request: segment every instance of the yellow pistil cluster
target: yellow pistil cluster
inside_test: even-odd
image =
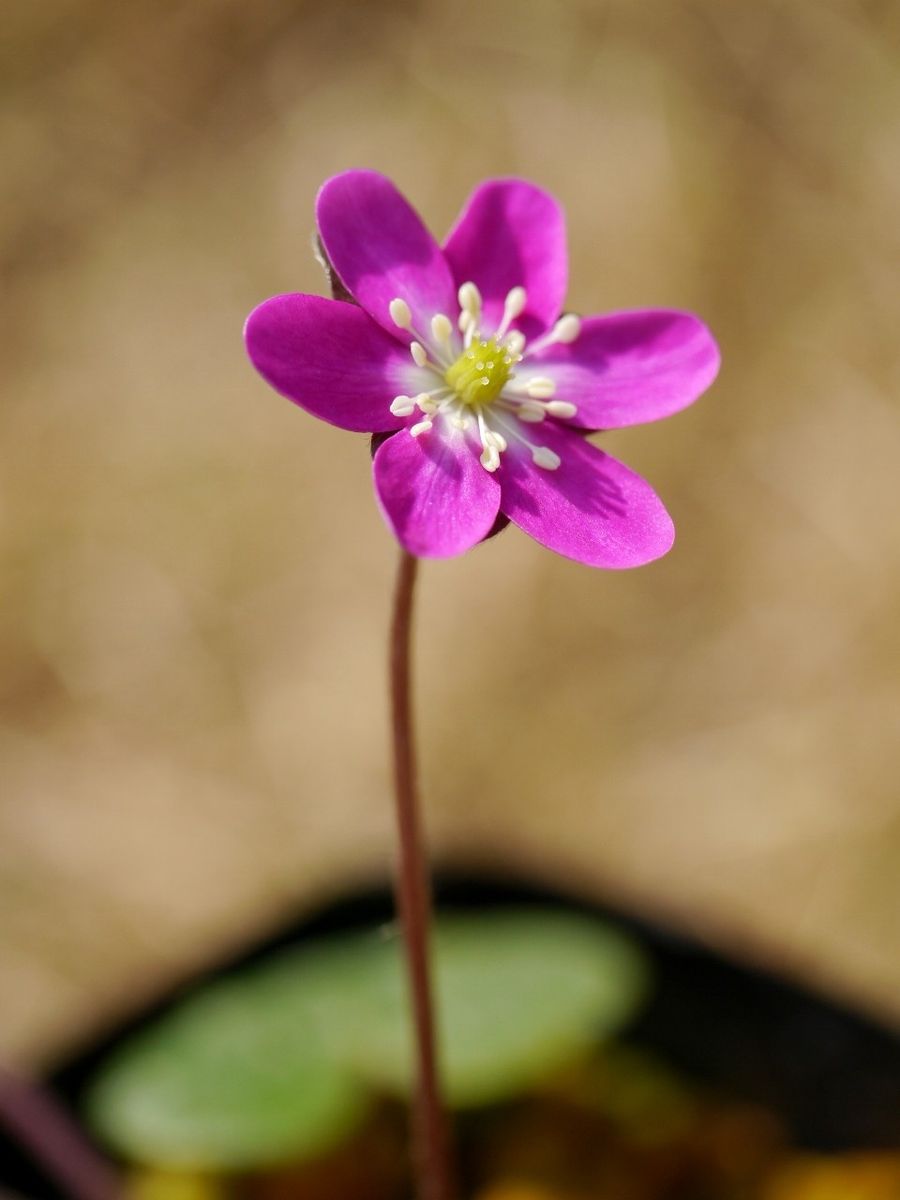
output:
[[[486,340],[476,338],[444,373],[444,380],[464,405],[473,406],[489,405],[500,393],[509,379],[514,361],[507,347],[493,338]]]

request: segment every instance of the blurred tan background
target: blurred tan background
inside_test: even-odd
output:
[[[463,559],[424,568],[418,642],[423,773],[430,829],[441,860],[513,871],[671,915],[724,946],[815,980],[879,1013],[900,1017],[900,582],[898,280],[900,245],[900,6],[890,0],[672,0],[307,3],[303,0],[12,0],[0,53],[2,391],[0,465],[3,606],[0,630],[0,1054],[16,1063],[44,1064],[135,1002],[288,916],[386,870],[392,834],[384,728],[384,639],[396,550],[372,502],[366,440],[320,425],[268,390],[245,363],[239,329],[249,308],[279,290],[325,290],[310,250],[314,193],[325,176],[356,164],[390,173],[441,236],[474,183],[489,174],[522,173],[550,188],[567,206],[572,254],[570,306],[586,312],[643,306],[691,307],[706,318],[723,344],[724,370],[712,394],[677,419],[607,437],[604,444],[652,480],[673,511],[680,537],[668,559],[637,573],[601,574],[551,556],[514,530]]]

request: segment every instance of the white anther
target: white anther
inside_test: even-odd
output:
[[[460,414],[456,414],[451,419],[451,425],[457,429],[462,430],[466,430],[469,426],[469,422],[468,418]]]
[[[422,434],[432,429],[433,423],[431,420],[426,418],[412,426],[409,431],[412,437],[417,438]]]
[[[496,471],[500,465],[500,456],[498,451],[494,446],[486,445],[480,457],[480,463],[488,472],[492,473]]]
[[[415,409],[416,405],[412,398],[404,395],[399,395],[391,401],[390,408],[391,413],[396,416],[404,417],[412,414]]]
[[[514,330],[506,337],[506,346],[511,355],[521,356],[523,350],[526,343],[525,335],[518,330]]]
[[[465,334],[470,325],[474,325],[475,319],[472,313],[467,310],[463,309],[458,319],[458,327],[461,333]]]
[[[432,333],[436,341],[442,345],[449,345],[451,334],[452,336],[452,325],[448,317],[442,313],[438,313],[433,316],[431,322],[431,327]]]
[[[534,464],[548,470],[555,470],[560,466],[561,460],[557,454],[548,448],[544,447],[535,447],[532,452],[532,457]]]
[[[425,415],[433,415],[438,412],[439,405],[438,401],[428,393],[420,393],[415,397],[414,401]]]
[[[501,453],[506,451],[508,447],[508,443],[504,436],[495,430],[487,430],[483,436],[483,442],[488,445],[492,445]]]
[[[544,420],[546,413],[544,406],[535,402],[525,401],[516,408],[515,414],[519,419],[528,423],[538,423]]]
[[[550,342],[570,343],[577,339],[581,329],[581,322],[579,317],[574,314],[566,314],[558,320],[551,333]]]
[[[504,314],[509,321],[520,315],[524,309],[527,301],[527,295],[524,287],[518,286],[511,289],[506,297],[504,305]]]
[[[412,317],[410,308],[406,301],[401,298],[395,298],[390,302],[389,309],[390,316],[395,325],[402,329],[411,329]]]
[[[568,419],[574,417],[577,412],[577,406],[570,402],[559,400],[550,400],[546,406],[546,410],[551,416],[563,419]]]
[[[551,397],[555,394],[556,386],[554,379],[546,377],[534,377],[527,383],[526,390],[529,396],[536,399],[546,399]]]
[[[527,301],[527,296],[524,288],[519,286],[511,289],[505,299],[502,319],[497,331],[497,337],[503,337],[508,329],[510,322],[520,315],[524,309]]]
[[[415,364],[421,367],[426,365],[428,361],[427,350],[417,341],[410,342],[410,351]]]
[[[482,304],[482,300],[480,292],[474,282],[469,281],[462,284],[458,292],[458,298],[461,309],[470,313],[473,317],[477,318],[481,310]]]

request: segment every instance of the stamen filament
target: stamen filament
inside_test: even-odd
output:
[[[402,297],[396,297],[390,302],[389,311],[392,320],[397,327],[413,334],[415,339],[410,345],[410,352],[417,366],[426,366],[440,374],[440,367],[446,369],[452,356],[450,340],[452,328],[448,318],[442,314],[437,314],[431,321],[432,334],[438,345],[437,350],[413,323],[410,306]],[[437,360],[438,367],[428,360],[430,356]]]
[[[570,344],[577,339],[581,331],[581,319],[575,314],[570,313],[562,316],[547,333],[532,344],[532,352],[543,349],[555,344]]]
[[[479,435],[483,449],[479,460],[484,469],[491,473],[495,472],[500,467],[500,447],[496,444],[492,432],[487,426],[483,412],[480,408],[476,412],[476,417]]]
[[[565,420],[573,418],[577,413],[577,406],[571,402],[554,399],[546,401],[537,398],[529,387],[527,397],[518,394],[512,389],[502,392],[500,402],[507,410],[512,412],[521,420],[532,423],[539,423],[546,415]]]
[[[526,446],[531,452],[532,460],[536,465],[548,470],[556,470],[562,462],[559,456],[547,447],[538,446],[530,442],[519,429],[510,424],[507,420],[500,416],[499,412],[495,412],[492,418],[508,432],[512,438]]]
[[[511,289],[507,295],[505,300],[502,320],[495,336],[500,339],[505,335],[511,322],[523,312],[527,301],[527,295],[524,287],[518,286]]]

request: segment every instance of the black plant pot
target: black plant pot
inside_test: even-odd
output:
[[[819,1152],[900,1150],[900,1036],[819,995],[758,970],[750,969],[677,932],[637,918],[616,908],[585,904],[561,894],[523,884],[452,876],[440,877],[435,891],[438,905],[470,910],[502,905],[554,904],[599,916],[625,929],[642,944],[655,969],[655,988],[649,1004],[627,1032],[629,1040],[655,1052],[687,1076],[769,1109],[786,1128],[794,1145]],[[214,973],[223,976],[304,938],[390,920],[394,914],[390,893],[384,889],[356,895],[278,933]],[[119,1027],[54,1072],[48,1082],[76,1111],[84,1086],[116,1043],[209,980],[208,972],[186,983],[175,995]],[[36,1200],[65,1200],[19,1148],[0,1135],[0,1186]]]

